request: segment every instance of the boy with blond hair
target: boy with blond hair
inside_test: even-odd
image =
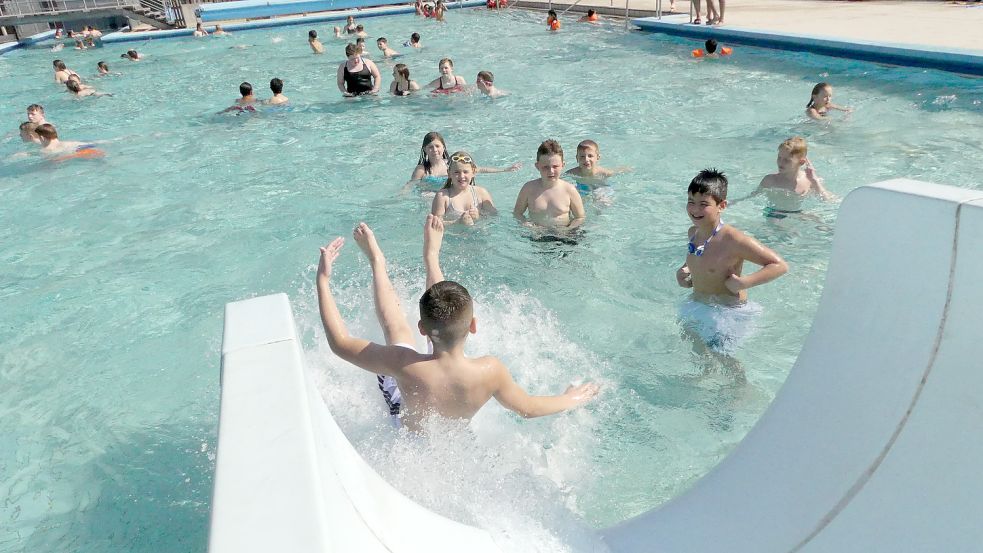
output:
[[[376,374],[392,415],[398,415],[409,430],[420,431],[425,418],[433,414],[452,419],[470,419],[493,397],[504,407],[528,418],[554,414],[583,405],[598,394],[598,386],[594,384],[570,385],[564,393],[553,396],[531,396],[514,381],[508,369],[495,357],[468,358],[463,352],[467,336],[477,332],[477,321],[473,315],[473,302],[466,288],[457,283],[444,280],[439,263],[439,254],[444,229],[440,218],[428,214],[424,228],[424,260],[427,274],[426,291],[419,301],[420,317],[417,330],[432,344],[433,353],[419,354],[413,346],[413,334],[399,305],[397,297],[387,273],[386,260],[376,241],[373,231],[363,222],[354,229],[353,238],[368,259],[373,275],[373,290],[376,312],[385,337],[385,346],[350,336],[330,290],[333,263],[343,247],[344,239],[339,237],[322,249],[316,278],[321,316],[329,346],[337,356],[363,369]]]
[[[527,182],[522,186],[513,210],[514,217],[525,226],[538,225],[543,227],[559,229],[574,229],[584,223],[586,217],[582,199],[574,185],[561,179],[563,164],[563,150],[559,143],[550,139],[543,142],[537,150],[535,166],[542,177]]]
[[[824,201],[832,200],[837,197],[826,190],[807,156],[807,144],[804,138],[796,136],[783,141],[779,146],[777,160],[778,172],[764,176],[756,190],[741,200],[762,194],[767,196],[770,205],[765,208],[766,218],[783,219],[802,212],[802,202],[808,196],[814,194]]]
[[[709,351],[731,365],[737,363],[730,356],[742,340],[754,330],[754,323],[760,308],[747,302],[747,289],[772,281],[787,272],[788,266],[778,254],[735,228],[723,222],[722,215],[727,207],[727,180],[725,175],[715,169],[704,169],[692,180],[688,188],[687,213],[692,223],[688,233],[688,256],[676,274],[678,284],[693,291],[691,299],[681,307],[680,316],[684,328],[691,336],[695,334],[694,343],[703,343]],[[761,266],[760,270],[747,275],[742,275],[745,261]]]
[[[610,188],[607,184],[607,179],[614,175],[630,171],[629,167],[620,167],[612,169],[602,168],[599,164],[601,157],[598,144],[592,140],[583,140],[578,144],[576,158],[578,166],[564,173],[574,178],[578,192],[583,196],[594,196],[602,203],[610,203],[611,199],[610,194],[597,194],[600,190]]]

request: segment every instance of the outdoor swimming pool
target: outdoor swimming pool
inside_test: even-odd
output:
[[[821,293],[836,205],[808,204],[818,220],[765,221],[758,200],[733,206],[724,218],[780,252],[792,266],[789,275],[750,294],[764,309],[759,331],[739,352],[748,383],[718,372],[706,375],[681,338],[675,312],[687,294],[673,280],[686,248],[685,186],[700,168],[716,165],[730,176],[732,197],[745,196],[774,165],[778,142],[799,133],[810,141],[810,157],[832,192],[842,196],[863,183],[899,176],[981,189],[977,168],[983,140],[983,79],[740,47],[731,60],[693,61],[691,42],[625,32],[619,24],[581,28],[570,19],[556,36],[545,33],[540,13],[451,12],[444,27],[407,16],[363,20],[372,37],[387,35],[421,84],[435,77],[437,60],[448,55],[469,83],[484,68],[513,96],[493,101],[475,97],[341,100],[333,81],[344,43],[325,38],[328,54],[315,58],[306,46],[306,25],[240,33],[231,37],[130,43],[82,52],[29,49],[0,57],[2,140],[0,325],[0,491],[0,551],[182,551],[205,549],[216,430],[223,303],[279,290],[289,293],[305,336],[310,370],[321,371],[322,389],[338,421],[373,465],[400,490],[444,515],[488,527],[507,550],[576,550],[589,541],[579,525],[605,526],[658,505],[683,490],[724,456],[766,408],[794,361]],[[419,231],[430,201],[399,192],[416,163],[422,136],[433,129],[443,133],[451,150],[468,149],[480,165],[526,164],[518,173],[480,177],[504,214],[473,229],[453,229],[445,239],[444,272],[469,287],[478,299],[479,331],[467,351],[498,354],[535,393],[558,392],[575,377],[601,380],[606,392],[591,408],[555,418],[522,421],[492,406],[479,413],[471,433],[449,428],[447,441],[421,443],[392,436],[373,378],[332,358],[321,338],[313,290],[317,248],[363,219],[375,228],[407,309],[413,310],[423,282]],[[507,214],[522,183],[532,177],[535,146],[548,137],[561,140],[572,168],[575,144],[586,137],[600,142],[604,165],[636,168],[613,181],[617,196],[611,207],[589,206],[585,237],[578,246],[532,242]],[[22,149],[15,132],[28,104],[38,102],[66,140],[109,140],[106,160],[55,164],[9,157]],[[335,292],[354,330],[377,336],[365,263],[350,245],[338,264]],[[271,77],[283,78],[293,109],[240,117],[215,114],[236,96],[239,81],[249,80],[263,97]],[[51,82],[50,61],[58,56],[87,78],[101,59],[123,75],[88,81],[115,96],[75,101]],[[804,121],[803,110],[813,83],[832,81],[837,102],[857,108],[828,126]],[[414,31],[422,32],[425,49],[414,53],[399,46]],[[148,59],[127,65],[118,55],[135,45]],[[870,229],[870,248],[890,238],[890,229]]]

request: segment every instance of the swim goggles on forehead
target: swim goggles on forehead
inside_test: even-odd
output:
[[[474,163],[472,159],[469,155],[465,154],[455,154],[449,159],[453,162],[457,162],[470,164]]]
[[[717,234],[724,224],[722,220],[715,228],[711,234],[701,246],[694,246],[693,240],[696,236],[691,237],[688,246],[688,252],[698,257],[702,256],[707,246],[714,236]]]

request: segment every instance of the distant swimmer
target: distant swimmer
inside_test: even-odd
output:
[[[718,49],[718,44],[716,40],[712,39],[705,40],[705,50],[697,49],[693,50],[692,53],[693,57],[700,58],[708,58],[731,55],[733,52],[733,48],[724,46]]]
[[[448,94],[460,92],[465,90],[466,83],[463,77],[454,75],[453,71],[454,65],[453,61],[449,58],[442,58],[438,65],[440,76],[427,84],[425,88],[432,89],[434,94]]]
[[[109,75],[110,71],[106,62],[104,61],[99,61],[97,64],[98,75],[101,76]]]
[[[477,74],[476,83],[476,89],[486,96],[493,98],[500,97],[508,95],[508,93],[495,87],[494,82],[494,76],[492,72],[488,71],[481,71]]]
[[[601,156],[598,143],[592,140],[584,140],[578,143],[576,157],[578,166],[564,173],[575,179],[577,191],[584,197],[590,197],[602,205],[610,204],[613,199],[610,185],[606,182],[612,176],[630,171],[631,167],[618,167],[611,169],[602,167],[599,163]]]
[[[570,230],[579,227],[587,218],[581,197],[574,185],[562,179],[563,161],[563,151],[559,143],[554,140],[546,140],[537,148],[535,165],[541,176],[524,184],[519,193],[512,214],[523,226],[536,226],[552,229]]]
[[[26,108],[28,121],[37,125],[46,124],[45,111],[43,107],[39,104],[32,104]]]
[[[377,39],[377,48],[382,51],[384,59],[389,59],[400,56],[401,54],[389,47],[387,39],[385,37],[381,37]]]
[[[421,37],[420,33],[412,33],[409,41],[404,42],[403,46],[407,47],[416,48],[422,48]]]
[[[222,26],[217,24],[211,35],[217,37],[227,36],[231,36],[232,33],[225,31]]]
[[[85,27],[84,35],[88,46],[93,47],[97,46],[98,42],[101,46],[101,40],[103,35],[101,31],[90,25]]]
[[[390,94],[397,96],[408,96],[412,93],[420,90],[420,86],[410,78],[410,71],[406,65],[401,63],[395,65],[393,69],[393,81],[390,87]]]
[[[558,18],[556,11],[551,8],[548,12],[546,23],[549,31],[553,31],[554,32],[560,30],[561,24]]]
[[[432,203],[431,213],[448,224],[459,223],[470,226],[475,224],[482,215],[496,215],[497,211],[489,192],[474,181],[477,173],[477,166],[468,152],[461,151],[451,155],[448,170],[448,178],[442,189],[438,191]]]
[[[19,129],[20,139],[25,143],[41,144],[41,137],[37,134],[36,129],[41,125],[28,121],[20,124]]]
[[[270,82],[270,88],[273,93],[271,99],[267,101],[267,104],[272,105],[279,105],[286,104],[289,100],[286,96],[282,94],[283,86],[283,81],[278,78],[273,78]]]
[[[79,76],[76,72],[67,68],[66,64],[61,60],[54,60],[53,62],[55,83],[60,84],[64,84],[72,76]]]
[[[308,43],[314,54],[324,54],[324,48],[322,44],[318,38],[317,30],[310,30],[308,34]]]
[[[412,173],[407,185],[409,187],[416,183],[427,184],[429,188],[438,188],[446,183],[448,176],[448,166],[450,159],[446,143],[441,134],[435,131],[431,131],[424,136],[417,165]],[[495,173],[514,172],[522,168],[522,163],[515,163],[510,166],[501,168],[489,167],[476,167],[476,173],[490,174]]]
[[[853,108],[836,105],[832,103],[833,91],[832,85],[822,82],[815,85],[811,93],[811,98],[807,105],[806,115],[815,120],[826,120],[829,110],[836,110],[848,113],[852,112]]]
[[[129,61],[139,61],[143,59],[141,55],[134,49],[129,49],[126,53],[121,55],[120,57],[128,60]]]
[[[240,98],[235,99],[233,105],[225,109],[219,113],[234,112],[256,112],[255,105],[257,101],[254,95],[252,85],[248,82],[242,82],[239,86]]]
[[[345,34],[357,34],[357,26],[355,20],[353,16],[348,16],[346,20],[346,24],[344,28]]]
[[[365,43],[366,39],[362,37],[358,37],[355,43],[357,47],[358,51],[358,55],[365,58],[371,58],[371,56],[366,50]]]
[[[97,149],[94,144],[72,141],[61,141],[54,126],[49,124],[44,124],[37,127],[35,131],[40,138],[41,153],[48,158],[54,161],[61,161],[73,158],[93,158],[102,157],[106,154],[101,150]]]
[[[339,237],[321,248],[316,282],[321,318],[329,347],[336,356],[375,375],[394,423],[414,432],[423,431],[426,417],[437,416],[454,420],[469,420],[493,397],[501,405],[525,418],[545,416],[576,408],[594,399],[600,390],[594,383],[568,386],[562,394],[548,396],[532,396],[516,383],[507,367],[494,356],[470,358],[465,355],[464,348],[468,335],[478,332],[472,297],[464,286],[444,279],[438,256],[445,231],[440,219],[428,214],[424,229],[424,261],[427,277],[426,290],[419,302],[419,333],[425,335],[432,346],[432,353],[418,353],[414,346],[414,331],[409,325],[387,272],[387,262],[371,228],[364,223],[357,224],[352,236],[368,260],[372,272],[375,309],[386,343],[378,344],[350,335],[331,290],[333,264],[341,252],[345,240]]]
[[[334,34],[334,38],[337,39],[345,39],[341,32],[341,28],[337,26],[336,26],[334,27],[333,28]]]
[[[433,17],[436,21],[441,22],[445,21],[444,17],[446,12],[446,7],[443,0],[436,0],[433,10]]]
[[[598,22],[598,17],[594,9],[588,9],[587,14],[579,18],[577,22],[583,22],[594,23]]]
[[[208,32],[204,28],[201,22],[198,22],[192,36],[197,38],[204,37],[208,36]]]
[[[370,60],[362,57],[356,44],[350,42],[345,49],[347,60],[338,66],[336,78],[337,86],[344,96],[351,97],[364,95],[377,94],[381,85],[381,77],[377,66]]]
[[[112,93],[99,92],[93,87],[82,84],[80,80],[72,76],[66,83],[66,89],[76,97],[79,98],[91,96],[112,96]]]
[[[359,38],[363,38],[363,39],[368,37],[368,35],[365,31],[363,25],[360,24],[356,26],[356,30],[353,34],[357,37]]]

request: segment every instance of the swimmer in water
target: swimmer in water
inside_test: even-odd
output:
[[[359,38],[363,38],[363,39],[368,37],[368,35],[365,31],[363,25],[360,24],[356,26],[356,30],[353,34],[357,37]]]
[[[493,98],[500,97],[508,95],[508,93],[497,88],[494,84],[494,75],[489,71],[481,71],[477,74],[476,83],[477,90],[486,96]]]
[[[101,76],[109,75],[110,73],[108,66],[105,61],[99,61],[97,64],[98,75]]]
[[[446,7],[443,0],[436,0],[433,11],[433,17],[436,21],[441,22],[445,21],[444,17],[446,12]]]
[[[337,26],[336,26],[334,27],[333,28],[334,34],[334,38],[337,39],[345,39],[341,32],[341,28]]]
[[[322,44],[319,40],[316,30],[310,30],[308,34],[308,43],[314,54],[324,54],[324,48]],[[339,28],[335,27],[336,31]]]
[[[598,23],[598,17],[594,9],[588,9],[587,14],[579,18],[578,22]]]
[[[583,140],[577,146],[576,160],[579,166],[569,170],[564,174],[571,176],[575,181],[578,192],[584,197],[592,197],[602,205],[611,203],[610,187],[607,183],[608,179],[615,175],[631,171],[631,167],[619,167],[612,169],[601,167],[599,163],[601,156],[598,144],[592,140]]]
[[[255,105],[257,101],[254,95],[251,83],[247,82],[240,83],[239,89],[241,97],[234,100],[234,104],[219,113],[232,112],[241,112],[245,111],[256,112]]]
[[[400,56],[401,54],[389,47],[387,39],[385,37],[381,37],[377,39],[377,48],[383,52],[383,56],[385,59],[389,59]]]
[[[425,88],[432,89],[434,93],[447,94],[461,92],[465,90],[466,83],[464,78],[460,76],[455,76],[453,72],[454,64],[450,58],[442,58],[438,65],[440,76],[427,84]]]
[[[197,38],[202,37],[208,36],[207,31],[203,27],[202,23],[198,22],[192,36]]]
[[[286,96],[282,94],[283,86],[283,81],[278,78],[273,78],[270,82],[270,88],[273,93],[272,98],[267,101],[267,105],[279,105],[286,104],[289,100]]]
[[[47,157],[52,158],[64,158],[64,154],[73,154],[88,151],[102,153],[100,150],[95,149],[91,143],[85,143],[73,141],[61,141],[54,126],[49,124],[44,124],[37,127],[35,131],[40,139],[39,144],[42,146],[41,153]]]
[[[362,57],[357,44],[349,43],[345,50],[347,60],[338,66],[336,77],[337,87],[345,97],[349,97],[378,94],[381,83],[381,77],[378,69],[374,62]]]
[[[45,112],[43,107],[39,104],[32,104],[26,109],[28,121],[37,125],[46,124]]]
[[[574,185],[562,179],[563,152],[559,143],[553,140],[546,140],[537,149],[535,166],[540,173],[541,177],[525,183],[519,193],[513,211],[514,217],[524,226],[538,226],[553,229],[573,230],[583,224],[586,219],[586,215],[581,197]]]
[[[497,212],[489,192],[484,188],[476,184],[474,178],[477,173],[477,166],[467,152],[460,151],[450,156],[449,175],[444,187],[438,191],[433,201],[431,212],[434,216],[439,217],[447,224],[460,223],[471,226],[483,215],[495,215]]]
[[[421,37],[419,33],[415,32],[411,34],[410,40],[404,43],[405,47],[417,48],[418,49],[422,48]]]
[[[357,34],[357,26],[353,16],[348,16],[346,21],[346,25],[344,29],[345,34]]]
[[[79,98],[91,96],[112,96],[111,93],[98,92],[93,87],[82,84],[77,78],[70,78],[66,83],[66,89],[76,97]]]
[[[764,212],[765,216],[772,219],[784,219],[794,214],[802,213],[802,202],[807,196],[814,195],[823,201],[833,201],[837,197],[826,190],[821,179],[817,174],[807,156],[807,141],[800,137],[792,137],[779,144],[777,162],[778,172],[764,177],[755,191],[746,197],[733,202],[743,201],[752,197],[764,194],[768,199],[769,203]]]
[[[425,134],[418,163],[405,187],[404,191],[415,184],[426,184],[432,186],[441,186],[445,184],[448,177],[448,164],[450,159],[444,138],[436,130]],[[493,173],[514,172],[522,167],[522,163],[516,163],[508,167],[503,168],[485,167],[476,167],[476,173],[493,174]]]
[[[551,8],[548,12],[548,16],[546,22],[549,31],[553,31],[554,32],[560,30],[561,24],[558,18],[556,11]]]
[[[385,344],[378,344],[350,335],[331,291],[333,264],[341,252],[345,240],[339,237],[321,249],[316,281],[321,318],[329,347],[336,356],[375,375],[393,420],[414,432],[422,431],[424,418],[435,415],[448,419],[469,420],[493,397],[504,407],[526,418],[550,415],[578,407],[592,400],[599,393],[599,387],[592,383],[568,386],[564,393],[553,396],[531,396],[516,383],[505,365],[493,356],[469,358],[464,354],[465,339],[479,330],[473,314],[473,301],[467,289],[457,283],[444,280],[438,259],[444,231],[440,218],[428,215],[424,229],[424,261],[427,275],[426,290],[419,302],[420,320],[417,330],[432,344],[432,353],[417,353],[414,346],[413,330],[407,321],[387,272],[387,262],[372,230],[363,222],[353,230],[353,238],[368,260],[372,271],[374,300],[377,315],[385,337]]]
[[[231,33],[228,32],[223,29],[222,26],[217,24],[214,29],[212,35],[217,37],[224,36],[231,36]]]
[[[37,134],[36,129],[41,125],[29,121],[21,123],[19,127],[19,132],[22,142],[26,143],[41,144],[41,137]]]
[[[66,64],[61,60],[54,60],[53,62],[55,82],[58,84],[63,84],[68,81],[71,76],[78,76],[78,74],[72,70],[67,68]]]
[[[412,92],[420,91],[420,86],[414,81],[410,79],[410,73],[408,67],[404,64],[395,64],[393,71],[393,81],[390,87],[390,94],[397,96],[409,96]]]
[[[831,103],[833,91],[831,84],[821,82],[814,86],[809,103],[807,104],[806,115],[812,119],[817,120],[826,120],[829,110],[836,110],[848,113],[853,112],[852,108],[841,106]]]
[[[142,57],[136,50],[131,49],[126,52],[119,57],[129,60],[127,61],[141,61]]]

